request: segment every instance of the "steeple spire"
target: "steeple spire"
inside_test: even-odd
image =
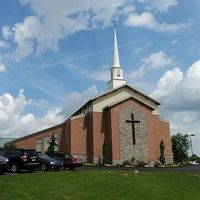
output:
[[[114,20],[113,24],[114,22],[114,57],[112,58],[114,58],[113,62],[113,66],[118,67],[120,67],[119,55],[118,48],[117,40],[116,27],[116,23]]]
[[[125,84],[126,82],[123,78],[123,71],[121,65],[120,67],[119,54],[117,40],[116,26],[116,22],[114,20],[114,27],[113,25],[114,31],[114,41],[113,58],[113,65],[110,70],[111,72],[111,79],[108,84],[109,84],[109,88],[110,90]]]

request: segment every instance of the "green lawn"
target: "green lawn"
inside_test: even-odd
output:
[[[134,174],[133,172],[105,170],[106,171],[72,171],[64,170],[66,171],[39,173],[24,173],[17,175],[4,175],[0,176],[0,199],[5,200],[75,200],[79,199],[84,200],[112,200],[155,200],[200,200],[200,173],[151,172],[141,172],[138,174]]]

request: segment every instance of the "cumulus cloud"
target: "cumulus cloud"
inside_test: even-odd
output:
[[[165,53],[161,51],[151,54],[147,57],[143,59],[142,60],[142,64],[137,70],[133,70],[132,72],[127,75],[130,79],[138,79],[140,78],[148,72],[149,70],[154,69],[154,70],[162,68],[171,64],[172,64],[172,60],[171,59],[167,57]]]
[[[65,99],[65,103],[63,109],[61,113],[65,115],[67,117],[69,116],[79,108],[81,108],[79,107],[88,101],[88,100],[98,94],[98,91],[96,86],[94,84],[87,89],[81,92],[79,92],[75,91],[67,95]]]
[[[6,71],[5,66],[4,64],[0,62],[0,73],[3,72],[5,72]]]
[[[15,97],[8,93],[3,94],[0,98],[0,132],[2,137],[19,137],[48,127],[59,123],[63,121],[63,117],[60,113],[61,109],[56,108],[54,109],[49,110],[45,115],[41,117],[37,117],[32,113],[25,113],[25,110],[27,107],[32,105],[32,100],[25,97],[23,89],[21,89],[18,94],[17,97]]]
[[[167,71],[159,81],[155,89],[152,93],[151,96],[158,99],[162,104],[160,109],[161,115],[170,121],[171,129],[172,134],[179,132],[183,132],[184,134],[195,133],[196,137],[200,139],[199,129],[200,113],[200,83],[199,85],[200,79],[200,60],[198,60],[189,67],[186,73],[184,73],[178,68],[171,70]],[[197,145],[198,147],[196,140],[195,143],[197,149]],[[200,149],[197,150],[200,151]]]
[[[93,85],[81,92],[75,91],[67,95],[65,99],[65,103],[63,107],[57,107],[47,110],[45,114],[41,116],[37,116],[37,115],[29,112],[25,112],[29,106],[36,107],[39,111],[40,107],[40,103],[44,104],[44,100],[37,100],[27,99],[23,92],[25,90],[21,89],[16,97],[15,97],[8,93],[3,94],[0,98],[0,129],[1,137],[19,137],[36,132],[37,131],[53,126],[63,122],[65,120],[83,104],[87,102],[91,98],[98,94],[97,87]],[[37,102],[39,105],[38,107]]]
[[[183,72],[181,72],[179,68],[175,68],[172,70],[167,71],[164,75],[159,81],[156,88],[151,94],[154,98],[160,98],[169,94],[174,91],[177,85],[178,84],[179,84],[181,79],[183,79]]]
[[[152,13],[148,12],[145,12],[140,15],[136,13],[132,13],[130,14],[125,22],[125,25],[128,26],[132,26],[136,27],[147,28],[155,31],[162,32],[175,32],[189,29],[190,25],[189,23],[175,23],[171,24],[163,23],[159,23],[155,18]]]
[[[94,2],[90,0],[83,1],[73,0],[68,1],[62,0],[57,1],[51,0],[33,0],[21,0],[21,5],[25,6],[29,5],[33,13],[33,16],[29,16],[24,19],[23,22],[16,23],[12,28],[6,25],[2,28],[3,35],[5,39],[12,39],[16,44],[17,48],[12,57],[15,61],[19,61],[29,56],[34,52],[41,54],[47,50],[58,51],[59,47],[59,40],[63,39],[72,34],[83,30],[94,29],[97,25],[100,27],[105,27],[111,24],[112,21],[116,14],[121,15],[126,15],[129,13],[134,11],[134,6],[133,6],[125,0],[103,0]]]
[[[197,61],[193,64],[192,65],[187,72],[187,77],[192,79],[196,79],[200,80],[200,60]]]
[[[3,36],[5,39],[9,39],[11,37],[12,33],[12,31],[11,31],[9,26],[5,25],[2,27],[2,32]]]

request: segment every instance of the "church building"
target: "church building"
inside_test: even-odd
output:
[[[165,155],[166,163],[172,163],[173,159],[171,147],[169,124],[167,121],[161,119],[158,113],[159,102],[140,91],[127,84],[123,74],[123,69],[120,64],[117,41],[116,28],[114,25],[114,56],[113,65],[110,70],[111,72],[111,78],[108,84],[109,86],[109,90],[91,99],[81,106],[78,110],[62,123],[58,125],[15,140],[14,143],[17,147],[24,148],[33,148],[40,152],[45,152],[48,147],[48,143],[51,139],[52,135],[56,136],[56,141],[58,145],[56,150],[80,158],[85,162],[99,163],[103,158],[102,148],[105,140],[107,141],[109,162],[112,164],[122,164],[123,161],[133,159],[147,163],[152,161],[159,160],[160,152],[160,148],[159,146],[162,139],[164,141],[165,149],[164,153]]]

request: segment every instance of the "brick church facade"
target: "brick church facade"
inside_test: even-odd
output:
[[[167,163],[172,163],[173,161],[170,138],[169,122],[160,119],[158,111],[159,102],[139,91],[127,84],[123,77],[123,70],[119,63],[119,59],[117,42],[116,30],[114,26],[114,62],[111,71],[111,79],[109,82],[109,90],[106,92],[92,99],[87,102],[64,122],[58,125],[18,139],[14,141],[16,146],[22,148],[33,148],[41,152],[45,152],[53,134],[57,139],[58,146],[56,151],[71,154],[76,157],[83,159],[83,161],[97,163],[103,159],[102,148],[105,139],[108,143],[109,151],[109,162],[113,164],[120,164],[126,160],[130,160],[133,156],[136,160],[146,162],[159,160],[160,152],[159,146],[162,139],[164,141],[165,149],[165,158]]]

